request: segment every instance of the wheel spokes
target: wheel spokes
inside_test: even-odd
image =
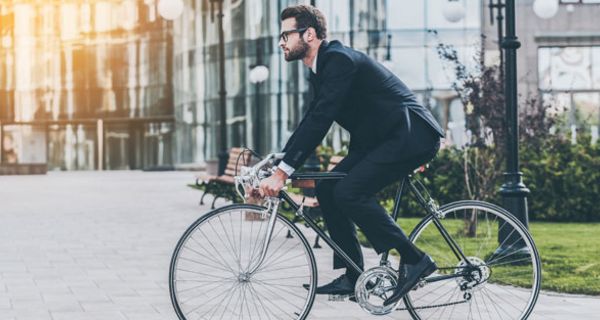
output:
[[[269,248],[264,260],[254,274],[248,274],[248,269],[253,266],[261,255],[268,223],[268,219],[260,219],[261,212],[256,210],[238,209],[214,214],[201,222],[197,226],[186,233],[178,245],[172,266],[172,294],[174,301],[186,319],[232,319],[236,318],[257,319],[298,319],[312,303],[314,296],[314,263],[311,259],[310,248],[306,240],[282,219],[277,219],[273,231]],[[288,229],[295,234],[291,239],[287,237]],[[305,290],[303,284],[310,284],[311,290]]]
[[[539,274],[540,264],[533,243],[525,230],[506,215],[488,207],[472,205],[447,209],[441,223],[466,256],[468,261],[457,261],[445,240],[431,221],[415,232],[413,239],[417,247],[431,255],[440,268],[431,278],[466,270],[465,275],[452,279],[447,279],[428,283],[425,287],[409,293],[406,300],[410,306],[418,309],[413,312],[420,318],[424,319],[440,317],[450,319],[521,319],[529,314],[539,291]],[[463,304],[453,303],[463,299],[463,295],[468,292],[472,298]],[[431,305],[443,305],[436,308],[419,308]]]

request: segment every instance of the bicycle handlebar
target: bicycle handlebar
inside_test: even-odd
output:
[[[246,199],[246,187],[257,189],[261,180],[271,175],[274,171],[273,166],[276,160],[281,160],[285,155],[285,153],[270,153],[263,159],[253,166],[251,167],[241,166],[240,174],[234,177],[236,191],[242,199]],[[244,195],[240,191],[239,187],[241,184],[244,188]],[[265,169],[266,166],[270,166],[272,168]]]

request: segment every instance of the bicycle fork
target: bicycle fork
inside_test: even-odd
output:
[[[251,277],[258,269],[264,261],[266,256],[273,232],[277,216],[278,208],[280,203],[280,199],[276,197],[271,197],[267,199],[268,207],[264,211],[264,215],[267,215],[270,211],[270,215],[265,236],[261,253],[259,258],[256,264],[250,268],[247,274],[247,277]]]

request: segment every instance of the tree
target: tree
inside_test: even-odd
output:
[[[499,65],[485,65],[485,52],[481,46],[476,57],[476,66],[472,72],[459,60],[457,51],[453,46],[444,44],[438,41],[437,50],[439,56],[446,64],[450,66],[456,78],[451,85],[463,104],[467,134],[470,139],[463,150],[463,159],[464,179],[468,195],[471,199],[486,200],[498,200],[498,191],[504,169],[507,150],[506,145],[507,126],[505,112],[504,80]],[[521,99],[519,114],[520,143],[529,148],[542,148],[550,137],[550,128],[556,125],[558,112],[549,112],[553,107],[544,102],[538,94]],[[465,232],[470,235],[475,235],[474,222],[475,217],[470,217],[465,220]],[[482,44],[485,38],[482,34]]]

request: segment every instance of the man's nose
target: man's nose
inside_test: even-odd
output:
[[[279,47],[283,49],[284,49],[285,43],[283,40],[284,39],[279,39]]]

